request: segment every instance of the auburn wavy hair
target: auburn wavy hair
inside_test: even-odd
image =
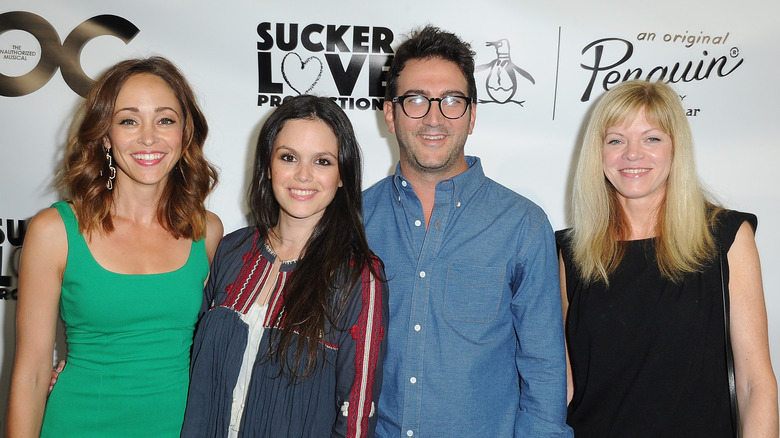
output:
[[[114,230],[111,214],[113,203],[113,192],[106,187],[108,168],[104,146],[114,113],[116,99],[122,87],[129,78],[135,75],[145,73],[156,75],[168,84],[179,102],[183,112],[182,156],[170,174],[157,208],[157,217],[160,224],[176,238],[191,238],[197,241],[206,235],[206,218],[205,199],[217,183],[218,177],[216,168],[207,161],[202,151],[208,132],[208,125],[189,84],[177,67],[164,57],[155,57],[124,60],[111,67],[93,84],[75,118],[56,188],[64,191],[64,198],[71,200],[79,222],[79,230],[83,235],[95,231],[108,233]]]

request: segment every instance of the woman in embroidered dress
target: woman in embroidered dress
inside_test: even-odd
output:
[[[695,172],[690,128],[678,95],[666,84],[635,80],[617,85],[603,96],[594,109],[583,141],[573,186],[572,228],[558,233],[562,296],[570,361],[568,421],[578,437],[636,437],[640,436],[733,437],[726,353],[727,340],[722,285],[730,299],[730,341],[733,348],[742,437],[778,437],[777,387],[769,356],[766,313],[759,260],[754,235],[757,223],[755,215],[723,209],[707,199]]]
[[[256,224],[227,235],[219,245],[206,289],[207,311],[201,319],[194,343],[191,380],[182,437],[372,437],[376,421],[374,407],[380,393],[387,318],[387,290],[382,265],[369,249],[362,224],[360,151],[351,124],[341,108],[328,98],[303,95],[288,100],[271,114],[259,133],[249,203]]]
[[[208,127],[191,89],[181,72],[167,59],[154,57],[123,61],[110,68],[93,86],[84,102],[75,134],[68,144],[60,187],[66,190],[69,202],[62,201],[34,216],[28,228],[21,257],[17,319],[17,353],[12,379],[7,428],[7,437],[177,437],[180,432],[187,394],[190,349],[210,260],[222,235],[222,224],[216,216],[205,209],[204,202],[217,180],[216,171],[202,155]],[[47,400],[58,312],[65,323],[68,349],[68,363]]]

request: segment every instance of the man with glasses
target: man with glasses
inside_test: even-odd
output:
[[[396,134],[401,158],[395,173],[364,192],[364,219],[371,248],[384,260],[390,291],[390,321],[382,391],[377,412],[379,437],[564,437],[572,434],[566,423],[566,370],[556,249],[552,229],[543,211],[530,201],[486,177],[478,158],[464,155],[464,146],[474,127],[476,115],[476,86],[474,76],[474,55],[469,45],[453,34],[428,25],[398,47],[388,74],[384,113],[389,132]]]

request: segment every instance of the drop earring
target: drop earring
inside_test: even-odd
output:
[[[106,187],[110,192],[113,188],[113,181],[116,177],[116,168],[113,166],[112,159],[109,148],[106,148],[106,159],[108,166],[108,171],[109,175],[106,183]]]

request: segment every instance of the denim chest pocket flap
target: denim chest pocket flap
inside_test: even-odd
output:
[[[473,264],[464,264],[453,263],[448,267],[444,296],[445,313],[447,317],[455,320],[467,322],[489,322],[496,318],[499,308],[504,287],[505,267],[478,267]]]

